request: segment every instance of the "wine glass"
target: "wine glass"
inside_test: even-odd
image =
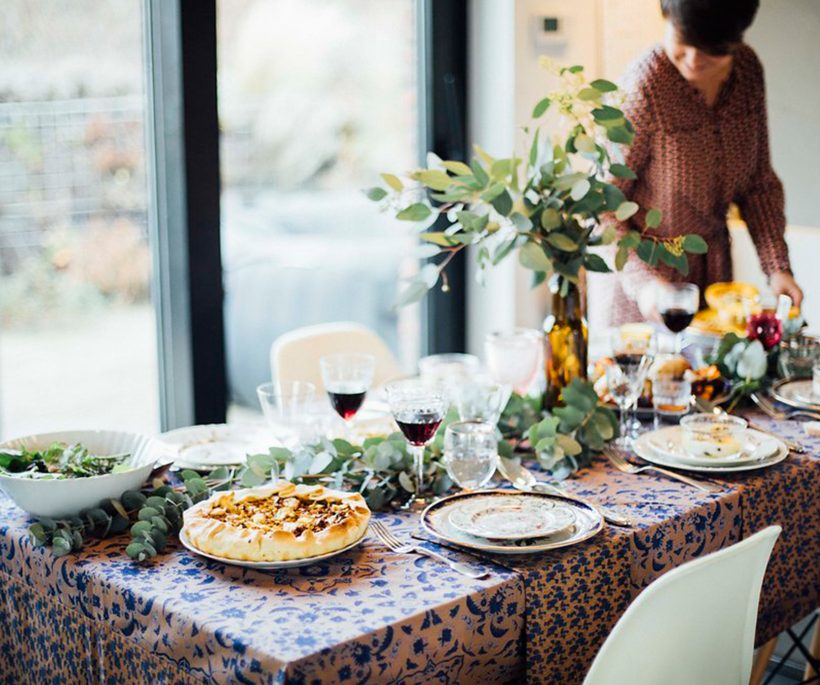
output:
[[[296,381],[279,387],[273,383],[263,383],[257,387],[257,395],[265,418],[275,437],[286,446],[294,446],[306,438],[304,420],[315,398],[316,387],[310,382]]]
[[[511,385],[518,394],[526,394],[537,374],[543,345],[543,338],[541,333],[535,329],[517,328],[510,332],[490,332],[485,339],[485,355],[488,368],[493,377],[500,383]]]
[[[433,439],[445,415],[449,404],[447,396],[441,384],[422,379],[408,379],[389,384],[386,388],[389,405],[394,418],[409,445],[409,450],[412,454],[415,477],[415,488],[414,497],[406,503],[405,508],[417,508],[426,503],[423,495],[424,465],[424,449]]]
[[[498,464],[498,453],[495,426],[481,421],[462,421],[448,425],[445,432],[443,462],[448,473],[454,482],[466,490],[481,488],[492,478]]]
[[[480,374],[464,381],[457,389],[455,399],[455,405],[461,421],[482,421],[492,426],[496,426],[512,392],[511,386],[497,382],[490,376],[486,374]]]
[[[675,337],[675,353],[681,353],[683,338],[682,333],[690,324],[699,308],[700,296],[698,285],[689,283],[667,283],[661,289],[658,304],[658,310],[666,327]]]
[[[338,415],[347,422],[354,417],[364,402],[366,394],[373,380],[375,369],[375,357],[369,354],[351,353],[337,353],[320,357],[320,365],[323,382],[332,406]]]
[[[607,387],[620,410],[620,436],[617,444],[624,449],[631,445],[632,421],[631,409],[636,406],[642,393],[649,369],[653,361],[656,341],[654,335],[642,336],[625,335],[621,329],[614,331],[612,338],[613,363],[607,367]]]

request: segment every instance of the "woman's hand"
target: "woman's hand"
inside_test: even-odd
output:
[[[775,296],[782,294],[788,295],[792,300],[794,306],[800,307],[803,297],[803,293],[791,273],[784,271],[779,271],[771,274],[769,278],[769,284]]]

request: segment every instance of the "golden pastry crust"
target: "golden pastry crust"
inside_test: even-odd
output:
[[[371,513],[362,495],[327,489],[323,486],[296,485],[283,481],[275,485],[219,493],[185,511],[183,531],[192,545],[203,552],[228,559],[247,561],[289,561],[323,555],[343,548],[357,541],[365,534]]]

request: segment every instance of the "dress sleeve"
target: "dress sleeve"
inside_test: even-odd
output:
[[[628,90],[629,94],[623,106],[623,112],[636,129],[632,145],[624,148],[624,163],[635,172],[637,179],[629,179],[615,178],[610,181],[618,187],[628,199],[632,200],[636,184],[643,178],[650,161],[655,126],[650,95],[643,83],[636,83]],[[644,285],[656,278],[655,270],[632,253],[619,276],[622,290],[627,297],[636,302]],[[641,223],[648,208],[642,207],[634,217],[624,222],[620,222],[612,218],[613,223],[621,234],[631,229],[642,230]]]
[[[756,248],[762,269],[767,276],[779,271],[790,271],[790,264],[785,235],[786,220],[784,211],[785,203],[783,186],[771,165],[768,134],[764,80],[762,67],[756,59],[755,70],[755,91],[754,95],[757,105],[755,109],[759,113],[755,124],[758,134],[758,153],[757,166],[751,185],[735,199]]]

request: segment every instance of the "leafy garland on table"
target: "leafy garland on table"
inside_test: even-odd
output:
[[[270,448],[269,453],[249,455],[245,466],[236,470],[220,467],[203,476],[195,471],[183,470],[179,475],[181,482],[175,486],[156,479],[142,491],[127,491],[118,499],[110,499],[73,517],[57,520],[41,518],[29,527],[30,537],[36,546],[50,545],[56,557],[81,549],[87,539],[108,537],[130,529],[131,541],[125,550],[129,557],[140,562],[150,559],[165,550],[169,536],[177,534],[181,528],[185,509],[221,490],[228,490],[234,486],[253,487],[281,478],[297,483],[316,484],[361,492],[372,510],[382,510],[409,497],[414,490],[412,457],[401,433],[369,438],[358,446],[341,439],[322,439],[319,443],[293,451],[277,447]],[[498,448],[501,456],[512,456],[525,440],[540,465],[558,479],[565,478],[590,462],[593,453],[601,450],[606,442],[616,436],[617,422],[613,412],[600,404],[592,385],[577,379],[563,391],[564,406],[546,412],[541,410],[541,398],[512,395],[499,423],[500,438]],[[447,424],[457,418],[451,414],[445,419],[431,444],[425,449],[425,478],[430,490],[440,495],[453,486],[442,461],[444,434]]]

